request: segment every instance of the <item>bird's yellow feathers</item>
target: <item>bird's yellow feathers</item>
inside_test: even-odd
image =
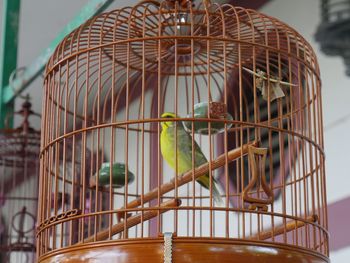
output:
[[[197,167],[208,162],[201,149],[194,139],[184,128],[181,121],[171,120],[179,118],[175,113],[164,112],[161,117],[168,120],[161,121],[162,129],[160,137],[161,151],[163,157],[170,166],[180,174],[184,173],[192,169],[193,162],[192,159],[194,150],[194,165]],[[198,183],[210,191],[211,180],[208,173],[196,179]],[[218,204],[223,203],[219,192],[217,188],[215,179],[213,178],[212,190],[214,199]]]
[[[161,122],[162,130],[166,130],[169,127],[175,126],[174,121],[163,121]],[[175,113],[169,112],[164,112],[161,116],[161,118],[169,119],[174,118],[178,118],[178,117]]]
[[[170,112],[164,112],[161,116],[161,118],[175,118],[178,116],[174,113]]]

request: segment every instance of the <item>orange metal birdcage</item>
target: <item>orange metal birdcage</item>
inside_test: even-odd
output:
[[[21,124],[17,129],[4,129],[0,130],[0,262],[6,263],[8,262],[25,263],[35,262],[36,243],[35,242],[35,231],[37,215],[39,172],[39,162],[38,158],[40,151],[40,131],[31,127],[29,123],[29,117],[32,115],[39,115],[32,111],[30,102],[25,101],[22,106],[21,110],[14,113],[20,115],[24,118]]]
[[[94,262],[101,259],[110,262],[230,262],[235,258],[241,262],[305,262],[328,262],[328,244],[321,91],[318,64],[312,48],[297,32],[280,21],[260,13],[227,4],[221,5],[207,2],[169,1],[143,1],[136,5],[102,14],[90,20],[72,32],[60,43],[46,67],[43,103],[40,193],[37,236],[37,247],[39,262]]]

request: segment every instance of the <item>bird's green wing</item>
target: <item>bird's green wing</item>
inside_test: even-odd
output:
[[[184,129],[178,129],[177,133],[178,143],[177,141],[178,147],[178,155],[182,160],[184,162],[187,164],[189,171],[192,167],[192,151],[194,149],[195,153],[194,154],[195,163],[195,167],[197,167],[207,162],[207,160],[201,149],[198,144],[194,140],[194,147],[192,150],[192,146],[192,136],[187,133]]]
[[[195,167],[197,167],[208,162],[206,158],[198,144],[194,141],[192,150],[192,136],[183,129],[179,129],[178,132],[178,155],[181,162],[186,162],[189,168],[189,171],[192,167],[192,151],[194,149]],[[210,182],[209,173],[199,177],[196,181],[203,187],[209,190],[210,186]],[[212,186],[213,196],[215,201],[219,204],[222,204],[222,199],[218,190],[216,186],[216,181],[213,176]]]
[[[186,163],[189,171],[192,167],[192,150],[195,150],[194,151],[195,167],[197,167],[203,164],[207,163],[207,160],[201,149],[197,143],[198,142],[194,141],[193,149],[192,148],[192,136],[188,134],[185,130],[182,129],[178,131],[178,154],[180,161],[178,162]],[[209,189],[209,177],[208,175],[204,175],[197,179],[197,180],[199,184],[208,189]]]

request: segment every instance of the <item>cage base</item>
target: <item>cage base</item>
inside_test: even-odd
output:
[[[190,238],[174,238],[173,243],[173,262],[191,263],[196,262],[218,262],[223,263],[230,262],[251,263],[249,262],[260,263],[266,262],[273,263],[296,263],[300,262],[317,263],[321,263],[330,262],[328,258],[318,253],[298,247],[280,244],[274,244],[263,242],[235,240],[200,238],[202,239]],[[80,244],[51,252],[40,258],[38,262],[43,263],[63,262],[67,263],[76,262],[93,262],[116,263],[143,263],[147,262],[158,263],[163,263],[163,239],[159,238],[155,239],[148,239],[120,241],[113,240],[106,242]]]

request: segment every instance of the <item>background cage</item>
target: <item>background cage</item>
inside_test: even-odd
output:
[[[263,262],[269,258],[291,262],[328,262],[328,242],[321,100],[319,70],[315,55],[309,44],[294,30],[277,20],[254,11],[232,6],[190,1],[143,1],[134,7],[128,7],[97,16],[75,30],[62,41],[47,65],[43,101],[40,201],[37,235],[39,262],[46,262],[103,259],[119,262],[163,261],[163,233],[173,232],[173,257],[175,262],[229,260],[233,255],[243,262]],[[191,139],[191,149],[197,143],[209,161],[176,177],[179,165],[172,169],[162,156],[160,136],[163,122],[178,123],[175,133],[184,127]],[[210,175],[208,190],[198,184],[195,180],[206,173]],[[220,205],[213,198],[215,184],[218,188],[223,201]],[[162,118],[164,112],[176,113],[176,118]]]
[[[350,58],[348,50],[349,37],[350,11],[350,2],[346,0],[321,0],[321,22],[316,32],[315,39],[320,43],[321,49],[325,54],[332,56],[341,56],[344,60],[346,70],[345,71],[346,75],[350,77]]]
[[[30,102],[26,100],[22,105],[22,109],[15,113],[23,117],[21,125],[15,129],[5,129],[0,131],[0,233],[0,262],[35,262],[36,246],[35,238],[38,198],[39,170],[39,162],[38,158],[40,151],[40,131],[31,127],[29,123],[29,117],[33,115],[39,115],[32,111]]]

